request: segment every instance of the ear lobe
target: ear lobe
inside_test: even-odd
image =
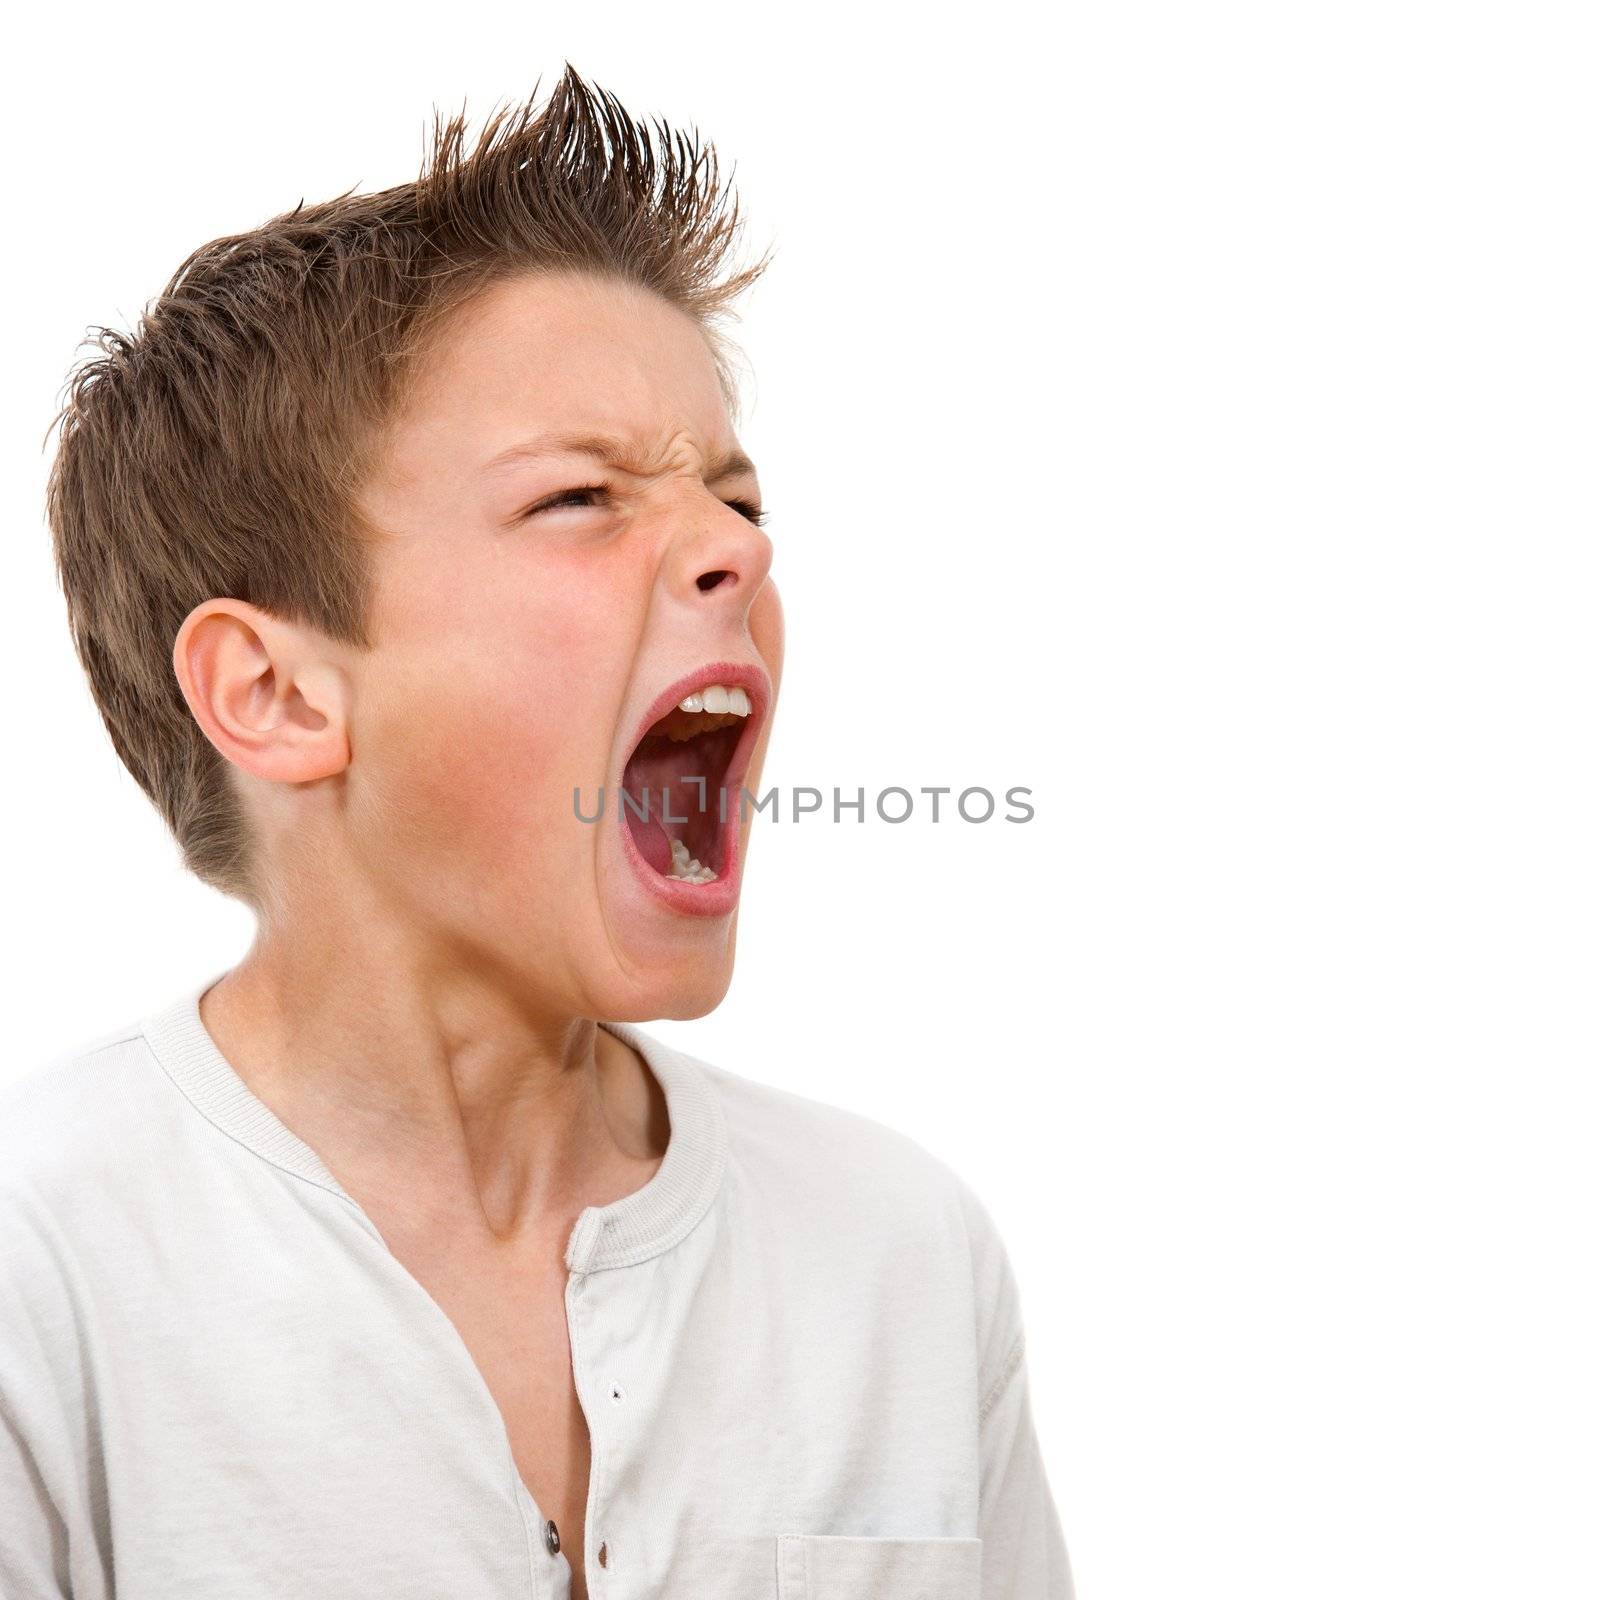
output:
[[[336,664],[317,654],[317,634],[280,620],[247,602],[218,598],[201,603],[185,620],[174,642],[173,667],[187,704],[203,732],[224,757],[255,777],[274,782],[306,782],[340,773],[348,764],[348,681]]]

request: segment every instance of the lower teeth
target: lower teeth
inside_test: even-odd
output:
[[[679,839],[671,839],[671,864],[665,876],[681,881],[703,884],[716,880],[717,874],[690,856],[687,848]]]

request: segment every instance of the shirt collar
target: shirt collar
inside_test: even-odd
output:
[[[727,1134],[720,1100],[706,1065],[650,1037],[631,1024],[600,1024],[636,1051],[662,1087],[670,1124],[667,1148],[659,1167],[643,1187],[605,1206],[582,1209],[569,1237],[565,1260],[570,1271],[585,1272],[637,1264],[672,1248],[696,1226],[714,1201],[726,1168]],[[262,1159],[331,1193],[349,1208],[358,1222],[382,1242],[374,1223],[334,1177],[317,1153],[294,1133],[253,1093],[221,1052],[204,1025],[198,1006],[203,995],[231,969],[223,968],[139,1020],[139,1030],[162,1069],[197,1110],[221,1130]]]

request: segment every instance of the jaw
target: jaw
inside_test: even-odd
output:
[[[724,998],[732,979],[738,920],[737,902],[725,914],[712,916],[665,903],[661,894],[645,886],[626,853],[626,827],[606,817],[606,838],[600,842],[600,883],[604,965],[607,993],[596,998],[610,1020],[692,1019],[710,1013]],[[667,884],[666,894],[695,895],[695,886]]]

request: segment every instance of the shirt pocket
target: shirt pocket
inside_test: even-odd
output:
[[[816,1534],[779,1536],[777,1600],[981,1600],[981,1537],[861,1537]]]

